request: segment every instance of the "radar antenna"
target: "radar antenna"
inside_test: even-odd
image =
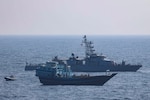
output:
[[[83,39],[82,44],[84,44],[85,49],[85,53],[86,57],[88,57],[96,53],[93,52],[95,51],[94,48],[93,44],[92,46],[93,42],[87,40],[86,35],[84,35]]]

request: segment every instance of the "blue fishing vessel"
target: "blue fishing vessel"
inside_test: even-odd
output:
[[[60,64],[52,62],[49,62],[50,65],[49,66],[45,65],[47,66],[44,65],[36,69],[36,76],[38,76],[40,81],[43,85],[97,85],[101,86],[103,85],[114,76],[118,73],[116,73],[103,75],[95,76],[91,76],[88,74],[76,75],[72,73],[71,68],[72,67],[65,65],[67,64]]]

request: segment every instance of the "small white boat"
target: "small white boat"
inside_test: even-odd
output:
[[[5,77],[3,78],[7,81],[13,81],[17,79],[12,75],[10,76]]]

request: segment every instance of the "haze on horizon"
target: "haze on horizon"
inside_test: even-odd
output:
[[[150,0],[0,0],[0,35],[85,35],[83,34],[92,35],[150,35]]]

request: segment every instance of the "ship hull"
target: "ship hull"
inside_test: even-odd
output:
[[[33,65],[31,66],[25,66],[25,71],[30,71],[35,70],[39,67],[37,65]]]
[[[44,85],[97,85],[101,86],[103,85],[114,76],[117,74],[115,72],[114,74],[108,75],[95,76],[83,77],[82,78],[80,77],[66,78],[53,78],[43,77],[39,77],[40,82]]]
[[[124,65],[110,66],[94,66],[90,65],[92,66],[86,65],[71,65],[72,71],[75,72],[106,72],[108,70],[112,72],[135,72],[143,66],[141,65],[126,65],[122,66]],[[40,67],[38,66],[34,65],[36,66],[26,66],[25,69],[27,71],[35,70]]]
[[[142,65],[126,65],[122,66],[124,65],[110,66],[94,66],[90,65],[92,66],[86,65],[70,65],[73,67],[71,67],[73,72],[106,72],[108,70],[112,72],[136,72],[140,67],[141,69]]]

